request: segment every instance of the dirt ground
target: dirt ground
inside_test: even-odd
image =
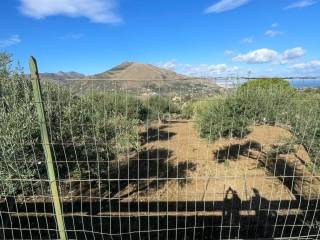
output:
[[[142,177],[137,180],[139,190],[132,193],[132,185],[129,185],[118,194],[124,196],[129,193],[127,197],[122,198],[122,201],[138,201],[140,202],[149,201],[222,201],[230,197],[235,198],[239,201],[248,201],[257,196],[261,199],[265,199],[269,201],[286,200],[293,200],[294,196],[289,190],[277,177],[267,171],[264,167],[260,166],[257,160],[250,158],[245,150],[256,148],[267,147],[291,136],[290,132],[280,127],[268,126],[256,126],[245,138],[240,141],[235,139],[231,140],[221,139],[211,144],[206,140],[200,138],[191,121],[178,121],[165,124],[154,125],[148,132],[144,131],[143,134],[146,140],[143,146],[146,153],[136,161],[142,161],[143,157],[148,158],[150,162],[157,161],[154,167],[158,169],[156,176],[149,176],[148,180],[149,184],[143,185],[144,180]],[[153,184],[149,183],[153,180]]]

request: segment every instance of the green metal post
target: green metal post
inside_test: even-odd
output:
[[[36,59],[31,56],[29,62],[34,98],[35,103],[39,122],[39,126],[41,131],[42,145],[44,150],[46,163],[47,167],[47,171],[49,179],[51,194],[53,201],[55,212],[56,220],[58,227],[60,238],[61,240],[65,240],[67,239],[64,221],[62,213],[58,190],[54,168],[53,164],[51,151],[49,143],[48,133],[45,119],[44,108],[42,100],[42,95],[40,81]]]

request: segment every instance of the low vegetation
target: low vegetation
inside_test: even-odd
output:
[[[234,92],[225,96],[219,96],[200,101],[196,103],[192,103],[192,111],[195,122],[201,136],[213,141],[221,137],[243,137],[249,132],[251,126],[259,124],[280,125],[290,130],[296,138],[297,143],[302,144],[308,151],[314,163],[314,168],[319,168],[320,138],[320,95],[315,91],[302,92],[292,88],[287,81],[279,79],[261,79],[250,81],[242,85]]]
[[[64,87],[46,82],[42,87],[46,118],[53,156],[57,166],[56,170],[60,179],[69,179],[93,177],[107,171],[108,162],[127,152],[140,149],[139,126],[148,119],[155,120],[161,115],[180,111],[171,101],[161,98],[155,97],[144,99],[119,92],[110,93],[88,92],[80,95],[72,94]],[[10,55],[0,54],[0,97],[1,101],[0,112],[0,180],[4,183],[0,188],[0,195],[39,193],[48,189],[40,179],[47,179],[43,150],[41,144],[41,137],[33,101],[31,83],[22,72],[12,68]]]
[[[170,100],[170,99],[159,96],[150,96],[152,97],[147,97],[143,102],[144,105],[147,110],[147,115],[145,120],[151,121],[154,120],[166,120],[167,115],[176,114],[180,114],[180,110],[179,106]]]
[[[73,93],[65,87],[46,82],[42,86],[46,118],[57,174],[60,179],[76,179],[99,178],[108,171],[108,162],[117,160],[122,155],[141,149],[139,130],[142,125],[148,126],[151,121],[162,121],[173,115],[178,115],[184,119],[193,119],[199,132],[200,136],[212,141],[222,137],[242,138],[249,132],[251,127],[259,124],[280,125],[290,130],[296,138],[295,142],[304,145],[314,163],[313,169],[319,170],[320,136],[320,95],[318,91],[299,91],[292,88],[287,81],[276,79],[261,79],[249,81],[233,91],[228,92],[196,101],[192,99],[180,106],[167,98],[158,95],[141,97],[119,91],[106,93],[91,91],[81,93]],[[40,179],[47,179],[43,150],[41,144],[41,138],[32,95],[31,81],[18,69],[14,69],[11,64],[11,57],[5,54],[0,54],[0,179],[2,183],[0,190],[0,195],[33,194],[40,194],[48,190],[47,182]]]
[[[249,123],[248,117],[242,114],[246,111],[245,106],[240,98],[236,95],[232,95],[228,96],[219,96],[212,98],[210,98],[205,101],[200,101],[194,105],[194,109],[196,124],[201,136],[207,138],[211,141],[213,141],[221,137],[241,137],[245,135],[248,131]]]

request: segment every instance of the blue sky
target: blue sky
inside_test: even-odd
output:
[[[41,72],[69,71],[73,70],[87,74],[91,74],[104,71],[126,60],[150,63],[188,74],[206,76],[222,76],[247,75],[250,70],[253,75],[320,75],[320,26],[319,22],[320,0],[158,0],[14,0],[1,0],[1,13],[0,51],[11,53],[27,71],[27,61],[30,54],[34,55],[38,60]]]

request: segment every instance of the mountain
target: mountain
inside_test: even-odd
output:
[[[77,72],[72,71],[68,72],[58,71],[60,72],[54,73],[41,73],[40,76],[41,78],[46,79],[57,80],[74,79],[80,79],[85,77],[85,75]]]
[[[166,80],[177,80],[190,79],[190,78],[181,74],[177,74],[177,73],[169,70],[157,67],[149,64],[145,64],[134,62],[124,62],[119,65],[105,72],[94,75],[89,78],[98,79],[124,80],[132,81],[134,80],[143,81]]]
[[[175,72],[148,64],[133,62],[124,62],[119,65],[107,71],[93,75],[88,76],[75,72],[69,72],[47,73],[41,74],[42,79],[66,86],[75,92],[91,91],[92,90],[96,91],[111,92],[125,91],[127,93],[142,96],[149,96],[158,95],[182,99],[187,99],[197,97],[212,96],[220,92],[222,88],[213,83],[210,79],[189,77]]]

